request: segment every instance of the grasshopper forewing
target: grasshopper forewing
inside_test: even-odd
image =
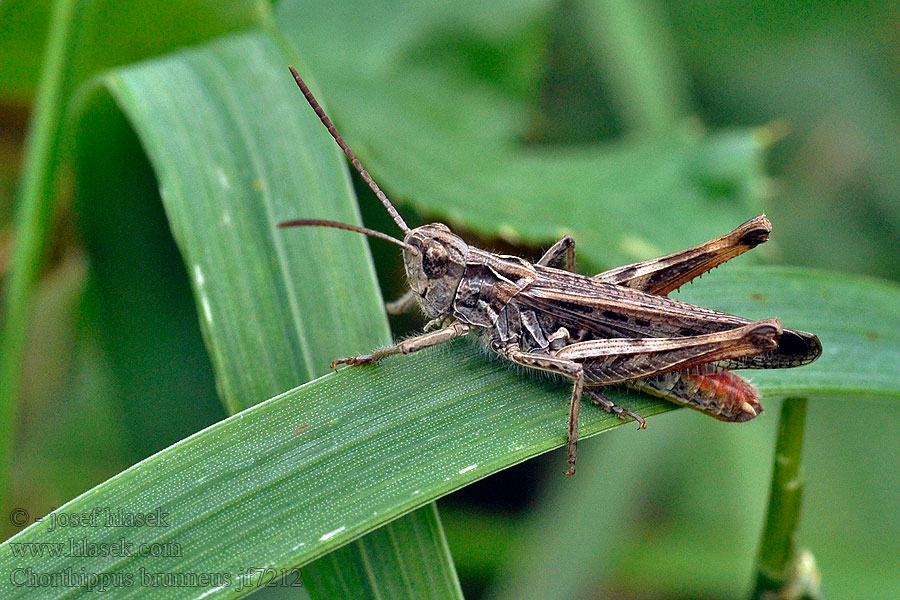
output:
[[[680,252],[610,270],[591,277],[575,273],[575,241],[565,236],[533,264],[519,257],[494,254],[469,245],[443,224],[434,223],[410,229],[341,137],[295,70],[290,70],[310,105],[404,234],[403,241],[364,227],[322,220],[297,220],[280,223],[279,227],[316,225],[345,229],[384,239],[401,247],[410,291],[386,308],[397,313],[418,305],[430,319],[425,333],[367,355],[338,359],[331,366],[370,364],[388,356],[413,352],[471,333],[495,353],[518,365],[560,375],[572,380],[567,437],[569,476],[575,473],[578,416],[582,395],[620,418],[633,418],[644,429],[644,418],[615,404],[601,393],[604,386],[623,384],[695,409],[724,421],[747,421],[762,412],[758,392],[731,369],[787,368],[809,364],[821,354],[821,344],[814,334],[783,328],[778,319],[751,320],[667,298],[667,294],[715,267],[767,241],[772,225],[764,215],[751,219],[728,234]],[[563,269],[552,266],[563,261]]]

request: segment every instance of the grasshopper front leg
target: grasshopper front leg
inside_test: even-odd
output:
[[[442,329],[407,339],[393,346],[379,349],[371,354],[333,360],[330,368],[335,369],[338,365],[347,364],[352,366],[370,364],[396,354],[409,354],[453,339],[467,334],[470,330],[469,326],[459,322],[455,322]]]
[[[415,293],[411,290],[409,290],[399,298],[391,302],[387,302],[385,305],[386,313],[393,315],[399,315],[409,311],[416,305],[416,300]]]

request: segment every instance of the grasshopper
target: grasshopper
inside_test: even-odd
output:
[[[601,393],[604,387],[619,383],[700,411],[722,421],[744,422],[762,413],[758,390],[731,370],[796,367],[810,363],[820,356],[822,347],[816,335],[784,328],[776,318],[755,321],[668,298],[667,294],[704,273],[768,240],[772,223],[763,214],[744,223],[730,233],[677,253],[612,269],[591,277],[575,273],[575,241],[567,235],[557,242],[534,264],[518,257],[491,253],[468,244],[441,222],[410,229],[340,135],[294,68],[290,68],[299,88],[328,131],[404,233],[402,240],[368,228],[326,220],[302,219],[279,223],[279,227],[322,226],[348,230],[383,239],[401,247],[410,290],[397,301],[386,304],[387,311],[397,315],[418,305],[430,319],[424,333],[370,354],[334,360],[330,366],[370,364],[396,354],[409,354],[471,333],[496,354],[518,365],[559,375],[573,382],[568,415],[568,476],[575,473],[579,410],[583,394],[610,413],[646,426],[642,416],[618,406]]]

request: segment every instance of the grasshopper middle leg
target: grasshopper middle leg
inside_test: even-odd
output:
[[[567,448],[569,469],[564,474],[569,476],[574,475],[577,449],[578,433],[578,420],[581,398],[584,388],[584,374],[582,365],[574,361],[556,358],[551,355],[523,351],[513,346],[499,349],[500,354],[511,361],[523,366],[560,374],[574,381],[573,391],[570,401],[567,440]]]

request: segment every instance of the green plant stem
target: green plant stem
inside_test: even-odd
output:
[[[0,496],[8,500],[10,469],[26,336],[29,327],[35,286],[48,238],[55,198],[52,187],[59,161],[59,133],[64,111],[71,53],[67,51],[77,29],[76,24],[80,3],[76,0],[56,0],[53,5],[47,47],[34,109],[26,143],[24,163],[18,191],[18,208],[14,222],[15,239],[10,271],[3,298],[0,332],[0,439]]]
[[[793,586],[800,578],[809,579],[798,570],[814,571],[815,567],[810,555],[798,551],[795,535],[800,515],[803,490],[801,463],[807,403],[806,398],[789,398],[783,403],[777,440],[769,504],[760,547],[755,588],[751,597],[755,599],[771,598],[774,592],[780,597],[790,587],[789,598],[816,597],[816,593],[797,590]]]

